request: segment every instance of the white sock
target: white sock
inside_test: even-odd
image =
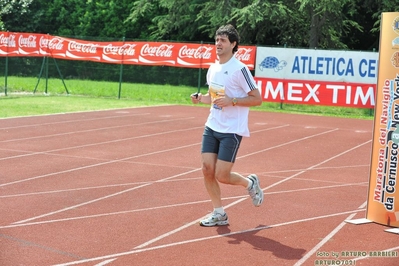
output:
[[[249,190],[253,185],[253,181],[251,179],[247,178],[248,180],[247,190]]]
[[[222,215],[225,213],[224,208],[222,207],[218,207],[220,208],[214,208],[214,212],[218,213]]]

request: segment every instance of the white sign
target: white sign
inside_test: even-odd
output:
[[[281,48],[257,47],[255,73],[255,77],[297,80],[324,81],[375,84],[377,80],[378,60],[378,52],[340,51]]]

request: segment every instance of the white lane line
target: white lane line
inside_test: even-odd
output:
[[[23,182],[35,179],[53,175],[61,173],[76,171],[76,170],[88,168],[107,164],[115,162],[125,161],[125,160],[151,155],[162,153],[187,147],[198,145],[198,143],[188,145],[184,146],[181,146],[165,150],[159,151],[154,152],[143,155],[138,155],[117,160],[114,160],[96,164],[87,166],[59,172],[31,178],[12,182],[4,184],[0,184],[0,187],[7,185]],[[27,222],[31,221],[35,219],[41,218],[58,213],[72,209],[105,199],[110,197],[119,195],[123,193],[130,191],[134,189],[129,189],[116,193],[96,199],[76,205],[72,206],[48,213],[37,216],[27,219],[20,221],[14,222],[14,224],[18,224]],[[193,169],[195,170],[188,171],[166,178],[157,181],[164,181],[181,176],[200,170],[201,169]],[[150,184],[146,184],[138,187],[138,188],[147,186]],[[269,130],[268,128],[264,130]]]
[[[173,122],[183,120],[187,120],[192,119],[192,117],[188,117],[186,118],[173,119],[165,120],[153,121],[141,123],[133,124],[127,124],[115,126],[111,126],[84,130],[67,132],[54,134],[36,136],[34,137],[30,137],[14,139],[6,140],[0,140],[0,143],[4,143],[17,141],[17,142],[25,140],[31,140],[44,138],[55,137],[77,134],[87,133],[97,131],[101,131],[115,129],[130,127],[135,127],[145,125],[155,124],[160,123]],[[183,129],[186,130],[188,129]]]
[[[27,153],[27,154],[18,155],[1,158],[0,157],[0,161],[18,158],[44,154],[45,155],[62,156],[66,155],[54,154],[51,153],[55,152],[64,151],[83,148],[88,147],[97,146],[101,145],[114,143],[139,139],[157,136],[171,134],[193,130],[200,128],[200,127],[191,128],[178,130],[165,131],[160,133],[156,133],[126,138],[122,138],[113,140],[99,142],[95,143],[87,144],[76,146],[71,146],[63,148],[49,150],[45,151],[35,152],[23,150],[7,149],[1,149],[2,150]],[[82,156],[77,158],[87,159],[100,160],[102,159],[97,158],[85,157]]]
[[[239,158],[243,158],[267,151],[277,148],[292,144],[293,143],[304,140],[310,139],[315,137],[333,132],[338,130],[340,129],[336,128],[330,130],[315,134],[304,137],[287,142],[284,142],[278,145],[273,146],[268,148],[262,149],[252,153],[240,156]]]
[[[80,204],[75,205],[71,206],[61,209],[47,213],[33,217],[23,220],[12,223],[15,224],[20,224],[24,223],[41,218],[49,216],[66,211],[73,209],[90,204],[96,202],[106,199],[123,194],[140,188],[145,187],[151,185],[149,184],[146,184],[139,186],[121,191],[116,193],[110,194],[106,196],[94,199],[94,200],[87,201]]]
[[[48,220],[36,222],[31,222],[20,224],[13,224],[4,226],[0,226],[0,229],[38,225],[62,222],[74,221],[75,220],[87,219],[117,215],[121,215],[138,212],[144,212],[161,209],[171,208],[192,205],[201,204],[205,203],[210,202],[210,198],[205,200],[173,204],[160,206],[150,207],[146,208],[129,210],[113,212],[94,214],[92,215],[80,216],[65,218],[52,220]],[[292,190],[288,190],[269,192],[265,193],[265,195],[284,194],[313,190],[329,189],[334,188],[341,187],[358,186],[358,183],[351,183],[349,184],[344,184],[325,186],[310,188],[305,188]],[[223,201],[229,200],[240,199],[244,198],[244,199],[248,198],[248,195],[242,195],[236,196],[222,198]],[[359,209],[366,207],[364,205],[363,207],[359,207]],[[157,181],[150,183],[157,183]]]
[[[298,261],[293,265],[295,266],[299,266],[303,264],[305,262],[316,252],[327,242],[344,227],[346,223],[347,222],[343,221],[333,230],[321,241],[315,246]],[[354,213],[350,215],[344,220],[352,219],[357,213]]]
[[[153,183],[147,183],[136,187],[127,189],[119,192],[107,195],[103,197],[98,198],[75,205],[71,206],[58,210],[40,215],[23,220],[12,223],[14,224],[20,224],[32,221],[41,218],[53,215],[62,212],[86,205],[103,200],[109,198],[123,194],[137,189],[151,185]],[[182,173],[159,180],[157,182],[165,181],[176,177],[197,171],[199,170],[197,169],[189,171]]]
[[[0,226],[0,230],[1,229],[20,227],[24,227],[38,225],[56,223],[63,222],[67,222],[77,220],[88,219],[118,215],[122,215],[127,214],[138,212],[144,212],[161,209],[178,207],[192,205],[200,204],[210,202],[210,200],[203,200],[201,201],[190,202],[184,203],[167,205],[163,206],[151,207],[147,208],[130,210],[114,212],[98,214],[83,216],[79,216],[59,219],[34,222],[19,224],[13,224],[4,226]]]
[[[73,253],[72,253],[55,248],[52,247],[45,244],[41,244],[37,242],[33,242],[16,236],[5,234],[0,233],[0,242],[2,246],[1,252],[2,256],[0,262],[2,266],[11,265],[10,262],[6,264],[5,259],[6,261],[5,256],[2,255],[9,253],[4,252],[4,239],[5,239],[12,242],[17,244],[21,249],[27,248],[35,251],[32,252],[38,252],[38,250],[42,250],[46,252],[46,254],[55,254],[64,257],[81,260],[82,259],[86,259],[86,258]],[[22,265],[21,262],[19,263],[15,263],[12,265],[18,265],[16,264]],[[12,259],[17,257],[11,255]],[[22,235],[25,236],[27,235]]]
[[[324,134],[335,131],[336,129],[325,132],[324,132],[320,134],[315,134],[314,136],[315,136]],[[232,206],[244,200],[246,198],[239,200],[234,203],[229,205],[230,206]],[[285,179],[278,183],[279,184],[287,180],[292,178],[293,177],[297,175],[295,175],[287,179]],[[252,154],[254,154],[262,152],[268,150],[270,150],[270,148],[266,149]],[[274,148],[279,147],[290,144],[288,143],[286,143],[285,144],[274,147]],[[314,137],[313,136],[309,136],[302,139],[308,139],[312,137]],[[290,143],[295,142],[300,140],[296,140],[291,142]],[[244,155],[246,156],[241,156],[243,157],[250,156],[248,155]],[[151,242],[151,243],[155,242],[160,239],[156,239],[158,240]],[[179,230],[179,228],[178,228],[173,231]],[[140,245],[143,246],[145,246],[145,244]],[[273,185],[274,186],[278,184]]]
[[[113,259],[106,260],[94,265],[95,266],[103,266],[112,262],[116,260],[116,259],[117,258]]]
[[[135,248],[142,248],[155,242],[169,236],[186,228],[186,226],[182,226],[155,238],[146,242],[142,244]],[[367,144],[368,142],[358,145],[339,154],[331,157],[330,158],[312,166],[311,166],[306,169],[311,169],[316,167],[347,153],[362,146],[363,145]],[[289,180],[293,178],[306,172],[306,170],[304,170],[281,180],[267,187],[262,189],[262,190],[266,190],[276,186]],[[239,203],[245,200],[247,198],[242,198],[224,207],[226,209]],[[189,223],[193,225],[193,222]],[[328,131],[326,133],[330,132],[332,131]]]
[[[51,194],[80,191],[85,190],[92,190],[117,187],[122,187],[138,185],[150,183],[153,184],[159,182],[174,182],[187,181],[202,180],[204,177],[197,177],[195,178],[185,178],[169,180],[153,181],[144,181],[140,182],[124,183],[108,185],[88,187],[84,187],[78,188],[57,190],[43,191],[34,192],[17,194],[4,195],[0,196],[0,198],[14,198],[27,196],[31,196]],[[369,185],[367,181],[363,182],[353,183],[331,182],[327,182],[322,180],[318,180],[306,179],[299,178],[296,180],[301,180],[309,182],[311,181],[317,183],[327,183],[332,185],[318,187],[285,191],[283,192],[288,192],[306,190],[316,190],[322,188],[329,188],[349,186],[364,186]],[[271,192],[269,193],[264,193],[266,194],[281,193],[279,192]],[[201,169],[199,168],[191,170],[195,171],[199,171]]]
[[[336,169],[349,168],[368,167],[370,167],[370,164],[355,165],[351,164],[352,165],[329,166],[327,167],[320,167],[310,169],[312,170],[321,170]],[[296,169],[278,170],[262,172],[260,173],[266,175],[282,173],[296,172],[305,169],[301,168],[300,169]]]
[[[12,223],[15,224],[19,224],[29,222],[36,219],[45,217],[62,212],[69,210],[89,204],[105,199],[125,193],[133,190],[139,188],[144,187],[149,185],[150,184],[146,184],[138,187],[129,189],[116,193],[102,197],[96,199],[72,206],[55,211],[47,213],[26,219]],[[293,175],[289,177],[275,183],[264,189],[268,189],[289,180],[298,175],[299,175],[306,172],[305,171],[301,171],[301,172]],[[332,159],[338,157],[336,156],[333,157],[325,161],[310,167],[307,169],[311,169],[328,161]],[[330,130],[323,133],[320,133],[313,135],[316,136],[329,133],[334,131],[336,130]],[[245,200],[245,198],[237,201],[232,204],[229,205],[232,206],[239,203],[244,200]],[[178,176],[180,176],[193,171],[188,171],[190,172],[183,173]],[[163,180],[167,180],[176,177],[174,176]],[[294,141],[300,141],[303,139],[298,139]],[[292,142],[289,142],[285,144],[288,145]],[[164,235],[164,237],[169,236],[170,234],[168,235]],[[256,154],[259,152],[255,152],[252,154]],[[306,140],[310,137],[305,137]],[[178,227],[176,230],[180,231]],[[279,148],[282,145],[278,145]],[[347,150],[346,152],[340,154],[342,154],[348,152]],[[362,145],[358,145],[357,147],[361,146]],[[353,148],[348,151],[355,149]],[[192,170],[194,171],[198,170],[197,168],[196,170]],[[159,240],[158,237],[157,240]],[[153,240],[148,241],[151,242],[151,241]],[[247,156],[249,155],[244,155]]]
[[[296,266],[300,265],[304,262],[326,242],[342,228],[346,223],[344,221],[335,229],[321,242],[317,245],[300,260],[293,266]],[[347,153],[356,149],[371,142],[371,140],[367,141],[354,147],[339,154],[332,157],[309,168],[310,169],[311,169],[327,162]],[[274,184],[268,187],[269,188],[273,187],[285,181],[285,179],[282,180],[282,181],[274,183]],[[349,220],[353,218],[357,213],[354,213],[346,218],[345,220]],[[366,202],[361,205],[362,206],[366,204],[368,203]],[[297,175],[301,174],[301,172],[296,174]]]
[[[136,249],[129,251],[96,257],[65,263],[53,265],[56,266],[64,266],[75,265],[94,261],[111,259],[116,258],[123,256],[161,249],[180,245],[187,244],[214,239],[220,238],[227,237],[240,234],[263,230],[276,227],[280,227],[288,225],[311,221],[339,216],[351,213],[356,213],[361,210],[352,210],[354,211],[349,211],[319,216],[306,218],[293,221],[266,226],[258,227],[246,230],[217,235],[187,240],[172,243],[163,245],[155,246],[146,248]]]
[[[206,217],[207,216],[205,216],[193,221],[175,229],[157,237],[150,240],[140,245],[135,247],[134,249],[141,249],[162,239],[168,237],[189,227],[195,224],[198,224],[198,221]],[[226,209],[239,203],[247,199],[248,197],[249,196],[245,196],[223,207]]]
[[[84,166],[61,171],[42,175],[28,178],[14,181],[6,183],[0,184],[0,187],[2,187],[15,184],[29,181],[46,177],[65,173],[72,172],[84,169],[100,166],[114,163],[127,161],[128,160],[135,159],[143,157],[167,152],[194,146],[199,145],[199,143],[196,143],[187,145],[183,146],[180,146],[164,150],[160,150],[153,152],[123,158],[115,160],[111,160],[99,163]],[[78,157],[83,159],[85,157]]]
[[[107,116],[95,118],[83,119],[79,119],[69,120],[59,121],[44,123],[35,124],[23,125],[8,127],[0,128],[0,130],[6,130],[24,128],[35,127],[53,125],[63,124],[70,123],[83,122],[101,120],[111,119],[115,119],[143,115],[149,115],[152,113],[135,113],[137,114],[119,116],[121,115],[115,116]],[[54,115],[58,115],[60,114],[56,114]],[[45,116],[47,115],[42,115]],[[14,118],[9,118],[12,119]]]
[[[281,181],[276,182],[273,184],[263,189],[263,190],[271,188],[280,184],[296,176],[298,176],[321,165],[332,160],[341,156],[358,148],[371,142],[371,140],[369,140],[352,148],[340,153],[321,162],[312,166],[289,177],[281,180]]]

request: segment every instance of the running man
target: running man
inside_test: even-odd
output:
[[[235,58],[234,54],[238,49],[239,35],[236,29],[230,24],[219,28],[216,32],[215,38],[216,52],[219,61],[212,65],[207,72],[208,93],[204,95],[200,93],[192,94],[191,99],[194,104],[202,103],[211,105],[210,111],[203,134],[201,152],[203,173],[205,186],[210,197],[214,210],[208,218],[200,221],[201,226],[229,225],[228,217],[222,205],[221,194],[219,183],[241,186],[246,188],[255,206],[261,206],[264,196],[260,186],[258,177],[254,174],[245,177],[232,170],[241,141],[243,137],[249,137],[248,121],[249,107],[261,105],[262,101],[259,90],[247,66]]]

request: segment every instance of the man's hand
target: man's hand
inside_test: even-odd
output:
[[[195,93],[190,95],[192,103],[197,104],[201,102],[202,94],[200,93]]]
[[[232,106],[232,98],[231,98],[227,96],[223,96],[223,97],[218,98],[213,101],[213,103],[220,107],[223,107]]]

